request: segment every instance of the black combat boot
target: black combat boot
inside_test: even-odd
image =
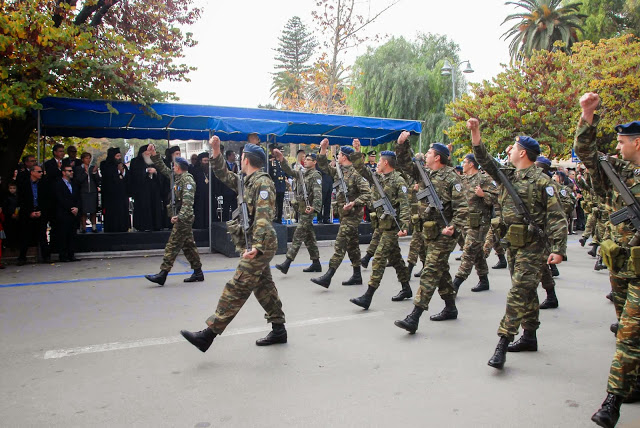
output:
[[[198,332],[192,332],[184,330],[180,331],[181,335],[188,341],[201,351],[206,352],[211,345],[216,335],[211,329],[207,327],[203,330]]]
[[[460,277],[456,276],[455,276],[453,280],[452,285],[454,289],[456,292],[457,293],[461,285],[461,284],[466,280]]]
[[[187,283],[194,282],[200,282],[204,281],[204,275],[201,268],[197,269],[194,269],[194,271],[190,277],[184,279],[183,282]]]
[[[537,352],[537,339],[535,330],[527,330],[525,329],[522,336],[515,342],[508,345],[508,352],[526,352],[524,351]]]
[[[458,311],[455,305],[455,298],[446,298],[445,301],[445,308],[440,312],[431,316],[429,320],[436,321],[440,321],[456,319],[458,315]]]
[[[488,365],[497,369],[503,369],[504,365],[506,361],[506,356],[507,350],[510,340],[505,337],[501,337],[497,346],[494,354],[488,362]]]
[[[549,267],[550,268],[552,277],[558,277],[560,274],[558,268],[556,264],[550,264]]]
[[[616,335],[619,327],[619,323],[617,322],[610,325],[610,331]]]
[[[598,256],[596,262],[594,266],[594,270],[598,271],[602,270],[607,269],[606,265],[603,264],[602,256]]]
[[[370,260],[371,260],[372,256],[367,253],[365,253],[365,255],[361,260],[361,266],[365,268],[367,268]]]
[[[403,320],[397,320],[393,323],[398,327],[406,330],[413,335],[418,329],[419,319],[422,314],[424,310],[420,307],[414,306],[413,311]]]
[[[591,242],[593,243],[589,244],[593,247],[592,248],[587,254],[591,255],[592,257],[596,257],[597,255],[597,249],[599,245],[599,244]]]
[[[317,278],[312,278],[311,281],[326,288],[329,288],[331,281],[331,280],[334,275],[337,269],[329,267],[326,273],[323,275]]]
[[[558,308],[558,302],[557,297],[555,293],[555,288],[551,288],[553,289],[547,290],[547,296],[545,300],[540,304],[539,308],[541,309]]]
[[[419,270],[419,271],[414,274],[414,277],[418,277],[417,278],[421,277],[421,274],[424,269],[424,260],[422,264],[422,269]]]
[[[457,261],[461,261],[462,256],[459,256],[454,259]]]
[[[472,292],[476,292],[485,291],[489,290],[489,285],[488,276],[486,275],[481,275],[483,276],[479,276],[479,281],[477,285],[471,289]]]
[[[408,263],[408,276],[410,279],[413,270],[415,266],[414,264],[410,263]]]
[[[145,278],[150,281],[158,284],[162,287],[164,285],[169,272],[164,270],[161,270],[158,274],[152,275],[145,275]]]
[[[268,333],[266,337],[256,340],[256,346],[266,346],[274,344],[278,344],[287,343],[287,332],[284,326],[284,324],[272,323],[272,331]]]
[[[352,276],[346,281],[342,281],[342,285],[361,285],[362,283],[361,268],[359,267],[353,267],[353,272]]]
[[[623,402],[623,397],[612,394],[609,393],[603,403],[600,409],[592,416],[591,420],[601,427],[612,428],[616,425],[620,415],[620,408]]]
[[[579,240],[580,245],[583,247],[586,245],[586,242],[588,238],[583,237],[582,236]]]
[[[350,301],[356,305],[361,307],[365,309],[368,309],[371,303],[372,299],[373,296],[376,290],[374,287],[368,286],[368,288],[366,292],[361,296],[357,298],[351,298]]]
[[[391,298],[392,301],[401,301],[412,297],[413,296],[411,288],[409,284],[409,282],[403,282],[401,291],[396,295]]]
[[[275,267],[282,272],[282,273],[287,274],[290,266],[293,260],[292,260],[287,257],[286,257],[284,262],[280,264],[276,264]]]
[[[312,259],[312,264],[308,267],[304,269],[303,268],[303,272],[322,272],[322,268],[319,259],[314,259],[313,261]]]
[[[608,293],[605,297],[610,301],[613,302],[612,292]]]
[[[623,399],[623,403],[627,404],[634,403],[640,401],[640,377],[637,377],[633,388],[630,394],[626,396],[624,400]]]
[[[499,260],[497,264],[492,267],[492,269],[503,269],[508,267],[507,262],[507,261],[504,255],[499,255]]]

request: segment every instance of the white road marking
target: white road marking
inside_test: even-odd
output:
[[[65,349],[49,350],[44,353],[43,359],[56,359],[83,354],[87,354],[120,350],[160,345],[165,345],[185,341],[183,337],[179,335],[175,336],[152,338],[126,342],[116,342]],[[292,328],[333,323],[345,321],[358,320],[382,316],[384,312],[371,312],[363,314],[358,314],[336,317],[325,317],[287,323],[287,328]],[[232,329],[224,332],[224,337],[229,336],[249,334],[269,331],[272,328],[268,325],[265,326],[240,329]]]

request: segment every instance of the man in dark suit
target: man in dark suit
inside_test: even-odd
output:
[[[62,167],[62,178],[55,183],[56,211],[56,219],[58,226],[58,245],[60,261],[65,262],[76,261],[74,250],[74,241],[76,236],[77,224],[77,220],[80,204],[80,193],[77,187],[73,181],[73,169],[71,165],[66,165]]]
[[[55,197],[53,197],[55,190],[55,184],[62,176],[62,167],[65,150],[62,144],[56,143],[52,149],[53,158],[48,160],[44,164],[44,177],[42,178],[47,194],[52,196],[47,198],[47,204],[40,207],[44,209],[45,218],[45,222],[48,221],[51,229],[50,234],[51,245],[54,251],[57,247],[57,234],[58,230],[56,216]]]
[[[19,229],[20,251],[18,259],[18,265],[24,265],[26,262],[26,255],[28,247],[33,245],[36,241],[40,251],[39,256],[40,261],[46,263],[50,261],[49,245],[47,241],[46,232],[47,221],[44,215],[41,207],[47,205],[47,192],[44,184],[42,180],[43,170],[41,166],[35,165],[30,172],[30,176],[28,180],[24,180],[18,183]]]

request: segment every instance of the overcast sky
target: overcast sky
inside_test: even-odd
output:
[[[204,7],[204,12],[198,23],[188,29],[199,43],[195,48],[187,50],[185,62],[199,69],[189,74],[192,82],[164,83],[162,89],[175,91],[183,103],[246,107],[256,107],[270,102],[271,73],[274,69],[274,50],[285,24],[293,16],[298,15],[310,29],[314,29],[311,12],[315,6],[315,0],[254,0],[216,1],[198,0]],[[413,39],[420,32],[447,35],[461,47],[460,60],[470,60],[475,73],[466,75],[468,80],[476,82],[491,78],[501,71],[500,64],[509,62],[508,42],[499,39],[508,26],[500,26],[506,16],[514,11],[513,6],[505,6],[503,0],[399,0],[401,1],[379,17],[367,30],[368,35],[385,34]],[[375,0],[360,0],[360,11],[365,15],[381,9],[389,1]],[[347,53],[343,60],[345,64],[352,64],[357,56],[366,52],[366,44]],[[323,37],[316,31],[317,39]]]

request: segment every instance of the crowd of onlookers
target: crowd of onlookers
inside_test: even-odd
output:
[[[155,168],[149,156],[145,155],[146,145],[139,148],[137,156],[126,165],[119,148],[108,148],[106,159],[97,166],[89,152],[78,154],[76,147],[55,144],[52,151],[52,157],[39,166],[34,155],[24,155],[13,177],[2,190],[0,202],[0,268],[2,268],[2,247],[19,250],[18,265],[25,264],[28,248],[38,246],[38,260],[45,263],[50,262],[52,249],[58,253],[60,262],[75,261],[74,239],[77,233],[124,232],[132,231],[147,232],[172,228],[166,209],[171,200],[171,182]],[[237,206],[236,191],[222,184],[209,168],[209,154],[205,152],[191,156],[189,170],[196,183],[194,206],[194,229],[208,228],[210,205],[213,209],[211,221],[228,221]],[[286,192],[291,190],[292,178],[283,173],[279,161],[270,156],[268,172],[274,181],[277,194],[277,214],[273,221],[282,221]],[[323,208],[317,222],[331,223],[332,177],[323,173]],[[237,154],[231,150],[223,151],[228,168],[237,173]],[[173,159],[181,155],[179,146],[173,146],[165,151],[164,163],[169,167]],[[295,171],[303,166],[305,151],[299,150],[292,166]]]

